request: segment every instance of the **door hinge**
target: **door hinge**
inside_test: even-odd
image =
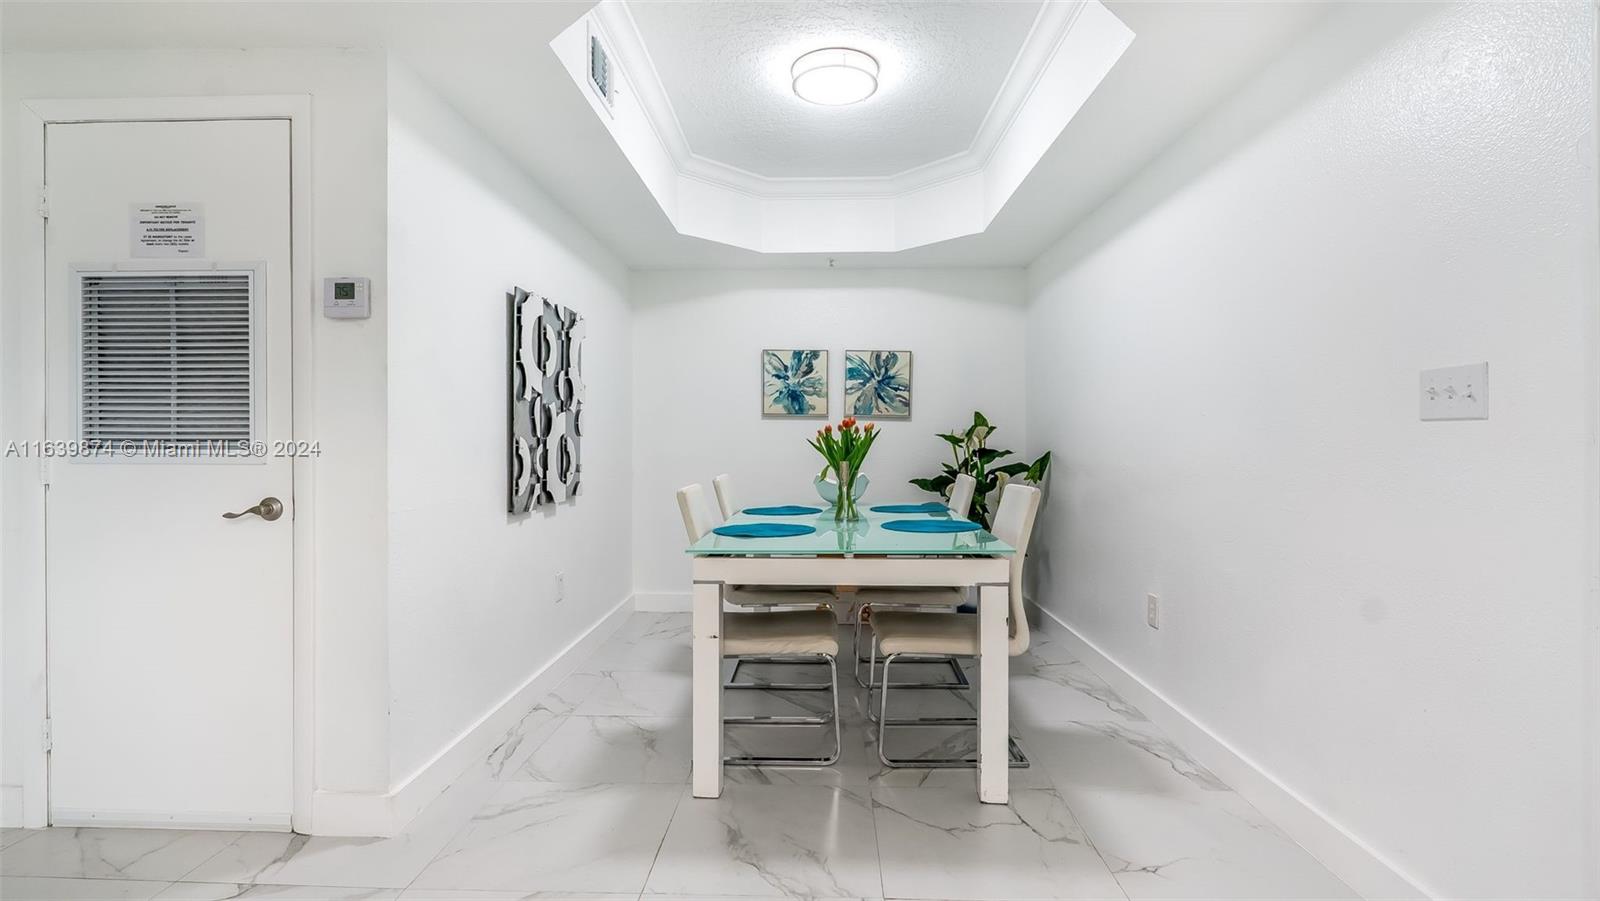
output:
[[[42,218],[48,219],[50,214],[49,197],[49,189],[47,185],[41,185],[38,190],[38,198],[37,209],[38,215]]]
[[[48,718],[43,720],[42,733],[42,747],[44,752],[49,753],[53,751],[53,735],[52,720]]]

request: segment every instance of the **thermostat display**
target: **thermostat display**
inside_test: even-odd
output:
[[[344,319],[362,319],[370,317],[370,279],[363,277],[332,277],[324,279],[324,296],[323,300],[324,314],[327,318]]]

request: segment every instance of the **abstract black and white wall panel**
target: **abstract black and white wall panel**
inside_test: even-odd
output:
[[[581,373],[585,321],[574,311],[517,288],[507,294],[509,343],[509,405],[508,510],[515,515],[572,498],[580,494],[582,417],[586,393]]]

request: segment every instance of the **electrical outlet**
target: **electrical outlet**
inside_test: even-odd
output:
[[[1154,594],[1147,594],[1146,614],[1149,627],[1153,629],[1160,629],[1160,598]]]
[[[557,572],[555,575],[555,602],[559,603],[563,601],[565,596],[565,577],[564,572]]]

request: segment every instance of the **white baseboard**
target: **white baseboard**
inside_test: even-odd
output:
[[[318,790],[313,793],[312,800],[309,833],[314,835],[352,837],[387,837],[398,833],[392,806],[393,793],[366,793]]]
[[[21,785],[7,784],[0,786],[0,827],[10,828],[23,826],[23,808],[22,799],[23,793]]]
[[[503,738],[531,710],[536,702],[574,671],[581,662],[619,629],[635,605],[631,596],[620,602],[583,634],[571,642],[517,688],[457,736],[437,754],[385,794],[317,791],[313,796],[312,834],[335,836],[391,836],[399,833],[417,814],[476,763],[482,762]]]
[[[692,611],[691,594],[687,592],[651,592],[634,594],[635,610],[642,612],[688,613]]]
[[[104,827],[160,829],[290,832],[290,815],[286,813],[259,813],[224,811],[165,811],[52,809],[51,824],[56,827]]]
[[[1072,648],[1075,654],[1188,752],[1284,830],[1320,862],[1362,896],[1371,899],[1424,899],[1436,896],[1386,858],[1217,735],[1052,612],[1035,604],[1035,609],[1058,628],[1051,631]]]

